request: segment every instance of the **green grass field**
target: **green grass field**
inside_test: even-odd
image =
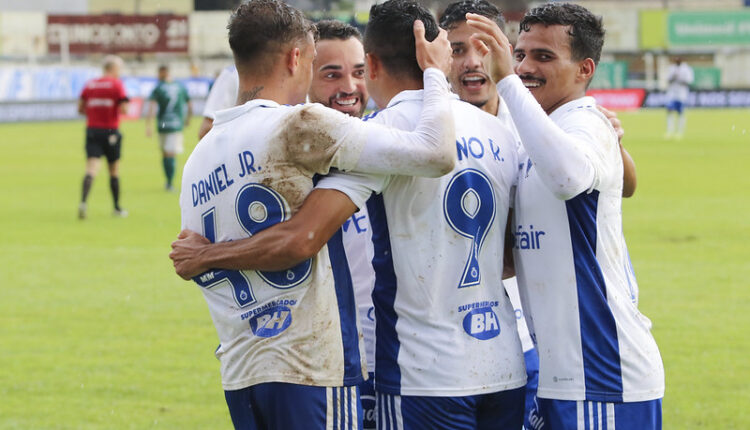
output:
[[[106,169],[102,169],[89,198],[89,219],[82,222],[75,217],[84,165],[82,122],[0,125],[0,222],[6,225],[0,237],[0,429],[231,429],[220,384],[218,361],[212,356],[218,340],[199,289],[173,275],[168,246],[180,229],[177,195],[164,192],[157,141],[145,139],[142,121],[123,125],[122,204],[131,213],[127,219],[113,218]],[[744,170],[750,160],[750,112],[746,110],[689,111],[689,133],[683,141],[662,141],[664,112],[646,111],[620,114],[627,132],[624,143],[637,162],[639,186],[634,197],[623,204],[626,236],[640,286],[642,311],[651,318],[666,367],[667,389],[664,404],[664,429],[750,429],[750,341],[746,332],[750,327],[750,215],[750,179]],[[186,133],[188,151],[196,142],[197,120]]]

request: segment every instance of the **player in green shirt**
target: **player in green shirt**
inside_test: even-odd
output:
[[[155,115],[157,119],[156,125],[162,152],[163,167],[166,178],[166,191],[173,191],[172,182],[175,170],[175,156],[183,152],[183,128],[187,126],[192,115],[192,107],[187,90],[183,85],[170,79],[169,70],[166,65],[161,65],[158,70],[158,76],[159,82],[149,97],[149,107],[146,119],[146,137],[152,137],[152,121]]]

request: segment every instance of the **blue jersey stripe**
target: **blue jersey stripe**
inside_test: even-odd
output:
[[[601,268],[596,257],[597,235],[597,211],[599,192],[595,191],[589,194],[583,193],[567,201],[566,206],[570,231],[577,286],[583,362],[585,378],[586,400],[613,402],[622,402],[622,394],[623,388],[618,339],[615,320],[607,301],[606,287]]]
[[[393,264],[388,225],[382,194],[375,194],[368,200],[367,207],[371,222],[374,253],[372,263],[375,275],[375,283],[372,295],[375,310],[376,322],[376,353],[375,386],[377,391],[394,394],[400,394],[401,373],[398,363],[398,357],[400,345],[396,330],[397,316],[394,307],[397,288],[397,279]]]
[[[327,244],[334,280],[339,312],[344,358],[344,374],[343,385],[355,385],[363,382],[361,358],[359,348],[359,336],[357,330],[357,315],[352,281],[342,239],[343,235],[340,228],[332,237]]]

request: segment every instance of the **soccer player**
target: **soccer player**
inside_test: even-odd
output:
[[[194,262],[186,262],[193,272],[209,267],[261,266],[293,236],[326,237],[327,228],[342,224],[329,214],[344,211],[318,193],[327,188],[343,190],[357,206],[366,201],[372,224],[374,245],[376,336],[375,384],[378,395],[378,428],[521,428],[523,421],[525,373],[520,342],[516,333],[514,312],[501,284],[503,243],[510,192],[517,172],[516,145],[511,131],[494,117],[456,99],[450,102],[456,122],[455,149],[459,160],[453,172],[436,180],[401,175],[348,177],[337,173],[321,180],[300,210],[291,220],[263,231],[249,240],[211,246],[195,242],[173,244],[176,252],[190,254]],[[381,122],[408,130],[414,128],[419,112],[426,107],[422,88],[422,74],[414,57],[410,27],[416,19],[424,21],[428,36],[435,37],[439,28],[429,11],[410,1],[393,0],[372,7],[365,40],[369,92],[382,111],[367,117],[369,122]],[[174,260],[179,272],[184,261]],[[381,193],[368,200],[373,190]]]
[[[480,15],[468,14],[468,24],[480,31],[472,37],[476,48],[493,54],[492,75],[503,101],[507,104],[525,148],[515,201],[514,255],[521,297],[539,353],[538,419],[548,429],[661,429],[661,400],[664,390],[664,375],[659,350],[650,332],[650,322],[638,310],[622,262],[625,249],[621,219],[622,163],[615,132],[606,117],[595,108],[595,100],[584,95],[599,60],[604,34],[600,19],[578,5],[550,3],[531,10],[521,21],[519,37],[514,49],[494,22]]]
[[[313,64],[313,76],[308,96],[309,102],[316,102],[350,115],[360,117],[364,111],[368,101],[368,96],[365,79],[365,55],[359,30],[351,25],[337,20],[324,20],[315,23],[318,34],[318,39],[315,46],[317,54]],[[371,264],[373,253],[371,238],[372,232],[366,207],[361,207],[358,212],[352,215],[342,226],[342,238],[350,270],[364,343],[369,378],[360,385],[360,389],[363,411],[363,429],[376,429],[375,421],[374,362],[375,330],[374,311],[371,296],[374,285],[375,277]]]
[[[262,236],[263,230],[296,212],[313,185],[313,175],[327,173],[330,168],[385,174],[409,172],[427,176],[440,176],[453,168],[455,161],[453,117],[447,106],[450,95],[443,70],[449,70],[450,50],[445,34],[430,44],[424,40],[424,30],[416,25],[420,63],[424,67],[425,103],[418,126],[408,133],[364,122],[316,104],[302,105],[311,82],[314,53],[314,27],[299,11],[278,0],[254,0],[240,5],[229,20],[229,39],[239,76],[239,106],[218,112],[212,128],[194,150],[185,166],[180,201],[183,228],[199,231],[216,243],[234,240],[250,235]],[[235,428],[290,429],[360,428],[362,420],[357,387],[365,371],[349,273],[340,235],[328,242],[306,231],[286,248],[277,266],[261,271],[209,270],[193,278],[203,291],[222,344],[215,353],[221,362],[222,384]],[[347,199],[340,191],[322,190],[336,199]],[[351,208],[330,232],[329,238],[352,212]],[[266,259],[276,256],[268,251]]]
[[[87,159],[82,188],[82,194],[77,216],[81,219],[85,219],[87,215],[87,199],[94,179],[100,167],[100,157],[105,156],[108,163],[110,179],[110,190],[112,195],[114,208],[113,216],[124,217],[128,215],[127,211],[121,208],[119,202],[120,193],[119,172],[119,163],[121,152],[122,136],[119,131],[120,114],[127,113],[128,99],[124,87],[119,78],[123,62],[120,57],[109,55],[104,58],[103,67],[103,76],[86,83],[80,97],[77,111],[87,117],[86,141],[85,147]]]
[[[328,107],[353,116],[361,117],[367,105],[368,97],[365,81],[365,67],[364,52],[359,31],[355,27],[337,20],[324,20],[316,23],[319,38],[315,45],[317,54],[314,63],[314,74],[308,97],[310,102],[320,103]]]
[[[239,79],[237,70],[235,66],[231,65],[224,68],[214,82],[210,90],[204,106],[203,119],[199,128],[198,136],[199,140],[203,138],[213,126],[214,116],[217,111],[229,108],[235,106],[237,102]]]
[[[483,62],[484,58],[470,42],[470,38],[476,31],[466,24],[466,13],[473,13],[483,15],[494,21],[500,28],[504,28],[504,22],[500,9],[485,0],[464,0],[450,4],[439,18],[440,26],[447,30],[453,53],[453,60],[449,79],[453,89],[463,101],[473,104],[488,113],[495,116],[513,132],[519,149],[521,142],[507,108],[498,95],[493,80],[484,69]],[[515,312],[519,337],[523,348],[527,377],[524,423],[525,428],[532,428],[529,413],[532,409],[536,391],[538,371],[538,357],[526,325],[515,276],[502,280]]]
[[[173,191],[173,178],[175,170],[175,156],[183,152],[183,128],[188,126],[192,111],[192,105],[187,90],[181,83],[171,80],[168,66],[160,65],[158,71],[159,82],[150,95],[149,100],[149,108],[146,119],[146,137],[152,137],[152,122],[155,115],[157,119],[157,128],[162,155],[162,164],[166,179],[166,191]]]
[[[472,104],[497,117],[507,125],[512,126],[512,121],[506,107],[496,92],[495,85],[492,79],[484,69],[483,58],[470,42],[470,36],[476,32],[467,25],[465,17],[466,13],[473,13],[485,16],[495,21],[502,30],[504,23],[501,12],[493,5],[485,0],[462,0],[449,5],[440,17],[440,25],[448,31],[448,35],[453,51],[453,62],[449,78],[453,89],[461,99]],[[635,165],[629,153],[621,144],[622,137],[624,133],[620,122],[615,113],[601,106],[597,106],[610,120],[618,135],[624,166],[624,178],[623,197],[630,197],[634,194],[636,186],[636,174]]]
[[[676,57],[672,65],[669,67],[667,76],[668,86],[666,94],[667,100],[667,120],[666,139],[674,138],[681,139],[684,134],[686,123],[686,117],[684,112],[685,104],[689,95],[689,87],[692,83],[694,79],[694,74],[692,68],[679,57]]]

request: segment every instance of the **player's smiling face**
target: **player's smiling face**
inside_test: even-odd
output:
[[[365,56],[362,44],[357,38],[353,37],[344,40],[337,39],[327,40],[321,40],[316,44],[317,56],[313,65],[314,73],[309,93],[310,102],[316,102],[350,115],[359,117],[363,113],[367,103],[368,95],[365,83]]]
[[[461,100],[468,102],[478,107],[483,108],[492,114],[496,114],[498,98],[494,83],[484,69],[483,62],[483,57],[470,42],[470,37],[475,31],[468,26],[466,22],[462,22],[448,32],[448,38],[451,44],[453,55],[453,61],[451,66],[450,79],[453,89],[459,96]]]
[[[548,114],[563,104],[584,96],[587,80],[580,75],[582,63],[571,58],[570,39],[568,32],[568,26],[556,25],[547,26],[540,24],[535,24],[530,27],[529,31],[521,31],[514,50],[515,66],[515,71],[542,107]]]

